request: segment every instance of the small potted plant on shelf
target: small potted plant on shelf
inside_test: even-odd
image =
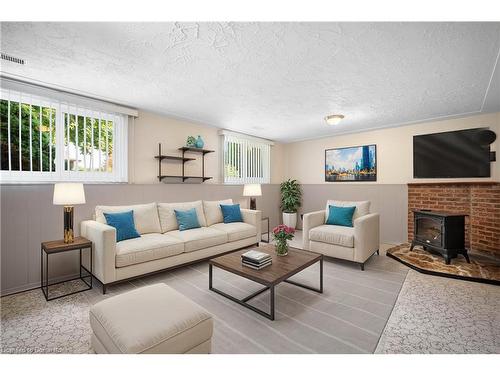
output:
[[[196,138],[193,136],[188,136],[186,142],[186,146],[189,147],[196,147]]]
[[[300,185],[297,180],[293,180],[289,179],[289,180],[282,182],[280,186],[281,198],[281,208],[283,212],[283,223],[288,226],[294,228],[296,227],[297,219],[297,211],[301,204],[301,200],[302,194],[301,190]]]
[[[273,238],[276,242],[276,254],[279,256],[286,256],[288,253],[288,245],[287,240],[292,240],[294,236],[295,230],[294,228],[281,224],[273,229]]]

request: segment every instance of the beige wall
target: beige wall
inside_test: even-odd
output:
[[[131,122],[129,138],[129,183],[144,184],[158,183],[158,163],[153,157],[158,154],[158,143],[162,142],[162,153],[169,155],[180,155],[178,148],[184,145],[188,136],[192,135],[196,137],[200,135],[205,143],[205,148],[217,151],[205,156],[205,175],[214,177],[206,182],[212,184],[222,183],[220,160],[221,138],[218,134],[219,128],[206,126],[175,119],[147,112],[141,111],[138,118]],[[278,183],[282,181],[284,168],[283,161],[284,146],[277,143],[271,149],[271,183]],[[196,157],[197,161],[190,161],[185,164],[185,175],[201,175],[201,157],[195,154],[185,155]],[[162,174],[177,175],[181,174],[182,163],[173,161],[164,161],[162,165]]]
[[[286,160],[284,173],[286,177],[297,179],[303,184],[323,184],[336,185],[324,181],[324,149],[372,144],[377,144],[377,184],[405,184],[416,181],[422,182],[463,181],[475,181],[479,179],[417,179],[413,179],[413,136],[423,134],[479,127],[490,127],[497,135],[497,141],[492,145],[491,150],[496,150],[498,159],[500,155],[500,113],[494,113],[456,119],[424,123],[407,126],[338,136],[285,144],[285,150]],[[492,163],[492,177],[479,180],[486,180],[500,181],[500,161]],[[349,184],[358,184],[369,185],[365,182],[353,182]]]

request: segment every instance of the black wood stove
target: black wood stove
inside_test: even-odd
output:
[[[450,260],[461,254],[466,258],[467,262],[470,262],[465,245],[465,216],[468,215],[426,210],[418,210],[414,212],[414,237],[410,249],[411,252],[416,244],[423,246],[424,250],[441,254],[444,257],[446,264],[450,264]]]

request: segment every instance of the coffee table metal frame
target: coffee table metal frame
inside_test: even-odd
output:
[[[261,282],[232,271],[230,268],[226,268],[218,267],[218,265],[212,263],[212,259],[209,263],[209,290],[214,291],[214,292],[227,298],[232,301],[237,303],[271,320],[275,320],[275,288],[281,281],[297,286],[319,293],[323,293],[323,255],[319,254],[320,258],[311,263],[307,263],[294,270],[288,277],[292,276],[311,266],[319,261],[320,267],[320,287],[318,288],[313,287],[294,281],[287,279],[282,280],[278,279],[274,282],[266,283]],[[214,266],[265,286],[261,289],[241,299],[235,297],[214,287],[213,284],[213,268]],[[247,303],[247,302],[268,290],[270,291],[270,313],[267,312]]]

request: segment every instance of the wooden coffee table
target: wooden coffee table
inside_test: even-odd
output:
[[[275,249],[274,245],[262,245],[255,250],[269,253],[272,257],[272,264],[264,269],[256,270],[242,265],[241,255],[250,249],[245,249],[211,259],[209,263],[209,289],[271,320],[275,319],[275,287],[281,282],[285,282],[314,291],[319,293],[323,293],[323,255],[313,252],[290,248],[287,256],[282,257],[275,254]],[[214,266],[260,284],[264,285],[264,287],[242,299],[239,299],[213,287],[213,268]],[[287,279],[317,262],[320,262],[319,283],[319,289],[293,281]],[[247,303],[248,301],[270,289],[270,312],[263,311]]]

